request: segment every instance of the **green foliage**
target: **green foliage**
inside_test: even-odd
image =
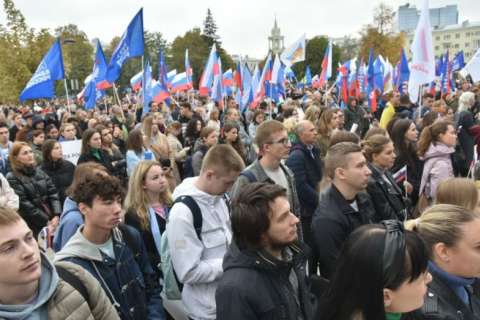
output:
[[[204,21],[204,26],[203,35],[205,36],[209,46],[210,48],[213,44],[214,43],[218,45],[216,46],[220,46],[221,44],[220,38],[217,34],[218,28],[213,18],[210,8],[208,8],[207,11],[207,15]]]
[[[394,13],[392,8],[382,3],[374,9],[374,21],[372,24],[365,26],[361,32],[360,49],[360,56],[367,62],[370,48],[374,48],[374,54],[377,55],[381,54],[384,58],[388,58],[393,64],[400,60],[401,49],[403,48],[405,40],[405,33],[394,33],[393,30]]]
[[[306,48],[305,61],[299,62],[295,64],[292,68],[296,76],[299,81],[304,77],[306,66],[309,65],[312,73],[312,77],[317,74],[321,74],[321,64],[324,57],[325,51],[328,45],[328,38],[324,36],[317,36],[307,41]],[[336,73],[336,67],[340,61],[340,57],[341,53],[340,49],[335,45],[333,45],[332,60],[332,79]]]
[[[195,28],[186,32],[184,36],[179,36],[175,38],[171,45],[170,53],[167,60],[170,69],[177,69],[177,72],[183,72],[185,68],[184,65],[185,50],[189,48],[189,56],[190,64],[193,70],[193,78],[194,86],[196,86],[203,71],[204,66],[210,52],[211,46],[210,46],[207,38],[200,33],[201,32],[199,28]],[[233,61],[226,51],[217,45],[217,51],[219,54],[222,61],[222,67],[223,71],[233,66]]]
[[[62,51],[63,55],[65,72],[67,80],[74,79],[78,80],[80,86],[79,90],[82,89],[85,78],[92,72],[94,55],[94,48],[88,39],[87,35],[82,31],[80,31],[76,25],[70,24],[55,29],[55,36],[60,38],[62,43]],[[62,84],[59,94],[64,96],[64,87]],[[73,94],[78,92],[69,87],[69,93]]]
[[[164,55],[168,48],[166,40],[163,37],[162,32],[150,32],[146,30],[144,34],[145,42],[145,57],[150,63],[152,67],[153,75],[157,77],[158,72],[159,56],[159,52],[161,48],[164,52]]]

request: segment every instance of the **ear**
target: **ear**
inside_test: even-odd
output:
[[[82,203],[79,203],[78,206],[80,212],[85,216],[90,212],[90,206],[89,208],[86,204]]]
[[[446,243],[439,242],[441,243],[436,243],[433,247],[433,252],[435,256],[445,263],[451,262],[450,261],[450,249],[444,244]]]
[[[340,167],[336,168],[334,173],[337,178],[341,180],[344,180],[345,179],[345,175],[344,172],[345,174],[344,168]]]
[[[383,293],[384,305],[385,309],[387,309],[392,305],[393,301],[393,291],[389,289],[385,288],[383,289]]]

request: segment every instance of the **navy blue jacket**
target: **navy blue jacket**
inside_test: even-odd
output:
[[[315,147],[310,151],[304,143],[297,143],[292,148],[289,156],[285,163],[293,172],[295,177],[296,187],[301,206],[301,212],[302,216],[312,216],[318,204],[318,197],[317,186],[322,178],[322,162],[320,158],[320,151]]]
[[[140,233],[135,229],[129,226],[123,225],[121,229],[116,227],[112,232],[112,237],[115,259],[110,257],[91,244],[81,233],[83,227],[79,228],[76,234],[72,237],[61,251],[57,253],[55,260],[63,260],[72,262],[81,266],[88,271],[97,279],[116,308],[122,320],[165,319],[160,293],[161,289],[156,274],[152,268],[143,242]]]

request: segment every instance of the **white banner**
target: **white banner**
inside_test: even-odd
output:
[[[82,140],[75,140],[71,141],[66,141],[60,142],[60,143],[62,147],[63,159],[71,162],[76,165],[81,151]]]

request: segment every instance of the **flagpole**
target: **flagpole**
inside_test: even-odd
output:
[[[64,83],[66,94],[67,105],[67,109],[70,114],[71,110],[69,102],[69,96],[67,82],[66,78],[64,78]]]
[[[113,82],[112,84],[114,93],[114,97],[116,97],[117,101],[119,106],[121,106],[121,103],[118,93],[115,83]]]

